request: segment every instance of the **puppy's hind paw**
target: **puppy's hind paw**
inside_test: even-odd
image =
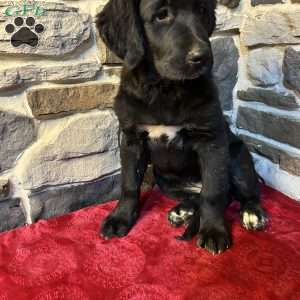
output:
[[[168,219],[169,223],[173,226],[178,227],[184,224],[188,224],[190,222],[189,221],[194,214],[194,209],[186,206],[182,204],[179,204],[179,205],[175,207],[168,212]]]
[[[267,218],[262,208],[258,207],[259,208],[248,208],[241,211],[241,222],[242,226],[248,230],[263,230],[267,223]]]

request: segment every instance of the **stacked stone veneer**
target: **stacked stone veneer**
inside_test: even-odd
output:
[[[0,0],[0,230],[5,230],[44,218],[62,214],[85,206],[118,197],[120,190],[119,174],[118,123],[111,109],[118,88],[121,62],[105,48],[97,36],[94,24],[95,16],[107,0],[60,1],[34,2],[46,8],[46,14],[35,18],[37,24],[43,24],[46,30],[39,35],[38,47],[24,45],[13,47],[10,40],[12,35],[5,32],[5,26],[14,22],[15,16],[7,17],[2,13],[13,2]],[[219,88],[222,105],[233,130],[245,140],[254,154],[258,171],[268,183],[300,200],[300,118],[299,106],[300,80],[300,22],[300,4],[288,1],[248,1],[241,2],[240,7],[230,10],[222,6],[218,8],[218,25],[212,41],[215,58],[214,74]]]
[[[294,0],[290,1],[272,0],[253,0],[251,1],[244,1],[238,12],[242,15],[239,31],[235,37],[240,53],[238,82],[234,89],[233,98],[233,110],[227,113],[231,116],[233,129],[248,145],[253,154],[258,172],[264,179],[266,183],[274,187],[300,201],[300,88],[300,2]]]
[[[88,205],[118,197],[120,188],[119,177],[118,122],[111,108],[119,85],[120,66],[105,66],[100,62],[105,53],[98,48],[94,25],[94,17],[106,1],[84,1],[70,1],[26,2],[27,4],[38,5],[46,10],[45,14],[37,17],[32,13],[27,14],[34,16],[37,24],[41,24],[46,28],[39,36],[39,43],[35,48],[25,44],[15,48],[11,44],[11,35],[5,31],[5,26],[9,23],[13,24],[16,16],[6,17],[3,12],[9,7],[14,6],[16,2],[0,1],[0,215],[0,230],[4,230],[40,219],[62,214]],[[14,12],[16,8],[12,8],[9,13]]]

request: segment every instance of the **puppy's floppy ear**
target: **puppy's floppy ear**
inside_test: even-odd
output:
[[[206,0],[206,6],[207,12],[204,17],[204,21],[206,24],[209,36],[211,36],[215,28],[216,24],[216,16],[215,12],[216,6],[216,0]]]
[[[122,59],[128,68],[131,69],[135,68],[141,61],[144,55],[144,48],[143,27],[139,15],[139,0],[110,0],[103,9],[104,10],[97,15],[96,25],[102,39],[109,49]]]

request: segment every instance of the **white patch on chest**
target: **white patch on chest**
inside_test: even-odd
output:
[[[148,132],[148,134],[151,139],[155,139],[159,138],[163,135],[166,135],[170,141],[171,140],[174,139],[176,135],[183,127],[181,126],[173,126],[155,125],[142,125],[138,127],[144,131]]]

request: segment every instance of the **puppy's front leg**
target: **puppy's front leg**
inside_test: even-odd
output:
[[[127,235],[137,219],[139,212],[138,202],[140,193],[140,189],[148,163],[148,152],[146,148],[145,143],[142,139],[134,135],[124,134],[122,139],[120,151],[121,157],[121,168],[122,190],[121,198],[117,206],[109,216],[105,219],[101,229],[102,234],[105,238],[120,237]]]
[[[229,179],[229,174],[228,170],[229,166],[229,151],[227,139],[226,137],[222,137],[210,142],[201,143],[197,145],[197,151],[202,173],[202,190],[200,196],[200,224],[199,235],[197,243],[198,247],[206,248],[210,253],[217,254],[223,252],[230,246],[230,239],[228,231],[226,228],[224,218],[224,211],[228,203]]]

